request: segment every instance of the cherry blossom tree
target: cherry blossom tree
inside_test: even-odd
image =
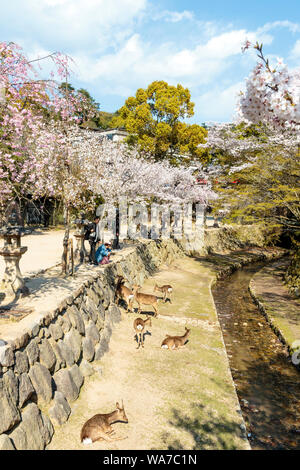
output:
[[[77,209],[81,209],[87,206],[94,207],[97,197],[101,195],[108,203],[116,203],[122,195],[130,201],[150,200],[154,198],[163,202],[205,202],[214,195],[209,188],[204,189],[196,184],[196,179],[188,168],[173,167],[167,162],[156,162],[150,159],[141,157],[137,149],[133,149],[122,143],[115,143],[107,139],[100,140],[97,132],[83,130],[75,126],[70,126],[65,134],[56,123],[52,122],[51,126],[46,127],[35,142],[35,148],[34,153],[36,157],[39,173],[35,181],[35,196],[37,197],[43,193],[64,200],[67,206]],[[68,158],[61,158],[62,153]]]
[[[38,178],[42,164],[33,150],[36,142],[43,133],[51,118],[60,123],[61,129],[60,133],[49,132],[50,140],[44,139],[43,145],[51,150],[54,144],[53,139],[58,138],[57,145],[61,139],[61,134],[65,133],[64,129],[80,120],[80,111],[84,105],[84,100],[78,100],[70,94],[62,94],[59,89],[58,83],[55,79],[67,81],[69,74],[70,58],[58,52],[29,61],[18,44],[1,42],[0,47],[0,176],[0,212],[2,216],[9,201],[16,199],[20,201],[29,195],[34,196],[38,189],[34,183]],[[51,60],[53,66],[47,79],[40,78],[41,70],[41,62]]]
[[[202,148],[208,149],[215,158],[213,171],[215,175],[228,172],[233,173],[249,166],[256,160],[257,155],[267,151],[279,152],[283,155],[291,155],[296,153],[300,142],[300,137],[291,129],[282,130],[264,125],[256,125],[252,123],[242,123],[237,124],[229,123],[222,124],[214,123],[208,127],[208,135],[205,144],[201,144]]]
[[[108,140],[104,140],[98,148],[97,152],[93,151],[95,157],[91,162],[96,163],[97,168],[92,168],[90,177],[91,181],[91,191],[95,194],[99,193],[105,195],[105,198],[112,202],[116,201],[120,195],[125,196],[130,200],[133,201],[155,198],[160,201],[167,202],[199,201],[204,202],[212,195],[208,188],[205,190],[197,185],[195,178],[189,169],[177,167],[173,167],[167,162],[156,162],[150,159],[141,157],[137,149],[129,149],[126,144],[115,144]]]
[[[54,53],[35,60],[28,60],[20,47],[13,43],[1,42],[0,47],[0,212],[3,216],[8,203],[13,200],[22,201],[29,196],[33,199],[50,196],[62,201],[66,215],[66,244],[69,236],[70,210],[94,209],[99,195],[103,196],[107,201],[115,203],[120,196],[126,196],[130,201],[153,200],[170,203],[197,201],[205,203],[214,195],[210,188],[203,188],[196,184],[196,180],[189,169],[171,167],[168,162],[156,162],[148,158],[144,158],[134,149],[129,150],[126,144],[117,144],[105,140],[101,142],[97,134],[79,129],[82,117],[89,118],[90,108],[83,95],[78,99],[66,85],[63,93],[59,82],[68,83],[70,64],[70,58],[59,53]],[[53,69],[47,79],[41,78],[41,61],[52,60]]]
[[[299,133],[300,117],[300,69],[290,71],[281,59],[277,59],[277,63],[275,66],[271,65],[269,60],[264,55],[263,50],[263,46],[257,43],[253,45],[247,40],[242,51],[252,47],[256,50],[259,60],[246,82],[246,92],[241,94],[239,104],[239,112],[241,119],[245,120],[252,123],[264,123],[283,130],[292,128]]]
[[[290,127],[285,129],[263,124],[242,123],[238,124],[216,124],[209,127],[207,140],[203,147],[209,149],[213,159],[210,177],[219,181],[214,187],[219,196],[216,209],[230,208],[229,222],[239,221],[260,223],[272,228],[274,234],[278,233],[278,229],[292,233],[298,230],[300,222],[299,202],[300,198],[299,187],[299,180],[300,174],[298,144],[299,140],[296,131]]]

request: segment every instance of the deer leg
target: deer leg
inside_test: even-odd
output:
[[[114,302],[118,304],[119,303],[119,299],[120,299],[118,294],[116,292],[115,295],[115,299],[114,300],[116,301]]]
[[[127,435],[126,437],[118,437],[120,438],[114,437],[115,433],[115,431],[112,427],[111,425],[106,425],[105,430],[99,429],[97,429],[97,431],[95,434],[96,439],[93,439],[93,441],[97,440],[102,439],[106,441],[113,442],[113,441],[126,439]],[[99,436],[97,439],[97,435]]]
[[[111,425],[107,425],[105,429],[105,433],[109,435],[112,435],[114,432],[115,434],[115,432]]]
[[[157,317],[158,313],[158,309],[154,304],[153,306],[155,313],[155,315],[153,316]]]
[[[94,434],[92,438],[92,442],[98,441],[99,440],[103,440],[113,442],[111,441],[117,440],[112,438],[107,434],[107,433],[102,430],[98,429],[97,430]]]
[[[105,435],[105,437],[103,439],[107,441],[112,442],[119,440],[123,440],[127,438],[127,436],[125,437],[111,437],[108,435],[104,433]]]

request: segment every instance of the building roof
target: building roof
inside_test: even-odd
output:
[[[100,128],[96,129],[90,129],[101,134],[108,134],[106,133],[115,134],[124,135],[128,135],[128,133],[125,128],[111,128],[105,129]]]

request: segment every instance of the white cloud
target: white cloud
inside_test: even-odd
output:
[[[96,60],[89,58],[85,55],[80,55],[73,57],[77,66],[79,77],[88,82],[92,82],[98,79],[105,78],[113,82],[118,83],[121,78],[121,82],[126,81],[130,81],[130,74],[132,78],[132,68],[136,66],[136,64],[143,62],[143,46],[140,40],[140,36],[137,33],[127,40],[127,42],[115,53],[104,55],[100,59]]]
[[[186,10],[182,12],[181,12],[165,10],[163,11],[158,13],[152,18],[155,20],[159,20],[163,19],[168,22],[175,23],[185,20],[193,20],[194,16],[193,12]]]
[[[273,40],[273,31],[279,28],[284,28],[293,34],[300,31],[300,25],[287,20],[266,23],[256,30],[238,29],[230,24],[225,24],[219,21],[201,21],[192,11],[186,10],[180,11],[162,10],[151,0],[80,0],[16,0],[6,3],[2,10],[2,19],[5,36],[9,26],[15,31],[15,36],[8,38],[22,44],[31,58],[44,55],[55,50],[60,50],[72,56],[75,61],[75,81],[83,87],[93,90],[96,99],[101,102],[101,96],[116,96],[124,98],[135,92],[138,87],[145,87],[154,80],[161,79],[173,84],[181,83],[191,89],[192,99],[196,98],[200,113],[204,108],[207,115],[228,116],[234,107],[237,82],[242,79],[241,73],[247,75],[256,59],[256,53],[252,49],[242,56],[241,47],[246,39],[269,46]],[[300,39],[295,44],[290,55],[296,59],[300,57]],[[156,33],[151,35],[151,25]],[[182,31],[187,31],[188,40]],[[162,34],[157,34],[161,27]]]
[[[139,34],[134,34],[115,52],[101,56],[99,59],[89,58],[81,54],[74,57],[78,67],[79,78],[87,82],[104,79],[110,80],[111,93],[115,95],[115,87],[130,85],[133,93],[137,87],[145,85],[156,79],[161,79],[173,82],[182,80],[192,86],[210,83],[215,80],[227,69],[232,65],[232,59],[241,55],[241,46],[247,37],[253,40],[257,37],[256,33],[243,30],[237,30],[218,35],[205,42],[201,43],[190,49],[181,49],[172,44],[162,44],[153,48],[152,43],[144,42]],[[272,42],[272,37],[264,35],[264,43]]]
[[[278,21],[266,23],[263,27],[259,28],[258,31],[259,33],[263,32],[267,32],[273,30],[277,28],[286,28],[293,33],[295,33],[300,32],[300,24],[291,22],[292,21],[285,20],[283,21]]]
[[[300,57],[300,40],[297,40],[293,47],[291,51],[290,56],[293,59],[299,59]]]
[[[222,122],[230,120],[234,120],[235,110],[238,99],[238,95],[244,86],[244,82],[237,82],[225,88],[219,87],[217,86],[195,99],[196,107],[203,120],[207,122],[211,121]]]
[[[39,38],[39,42],[53,48],[54,44],[66,52],[71,52],[86,49],[85,53],[102,50],[118,44],[119,40],[130,35],[135,24],[148,6],[148,0],[83,0],[37,0],[14,0],[3,7],[1,12],[6,24],[10,23],[15,24],[15,30],[20,31],[19,36],[23,38]],[[19,15],[15,15],[15,11],[19,11]]]
[[[43,0],[43,3],[48,6],[54,6],[63,5],[69,2],[67,1],[69,0]]]
[[[243,83],[234,79],[233,84],[228,77],[233,74],[236,66],[244,68],[246,74],[250,64],[256,61],[255,53],[242,55],[241,46],[247,38],[253,41],[258,39],[269,45],[274,38],[268,34],[262,34],[258,36],[256,32],[241,30],[233,30],[215,36],[190,48],[181,49],[172,43],[161,44],[154,48],[152,42],[145,42],[140,34],[134,34],[116,51],[102,56],[96,60],[89,58],[85,55],[75,56],[79,79],[87,84],[88,89],[90,84],[98,83],[104,95],[118,95],[125,100],[129,96],[134,94],[137,88],[147,86],[154,80],[164,80],[173,85],[181,83],[191,90],[193,100],[196,104],[194,121],[208,121],[213,120],[224,121],[232,119],[237,100],[237,94],[241,90]]]

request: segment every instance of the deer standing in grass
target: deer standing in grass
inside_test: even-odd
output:
[[[87,421],[83,426],[81,432],[80,439],[83,444],[87,445],[99,440],[111,441],[120,440],[126,439],[126,437],[112,437],[115,432],[111,426],[113,423],[121,421],[122,422],[128,423],[128,419],[125,412],[124,408],[123,399],[122,402],[122,408],[117,401],[116,406],[116,410],[110,413],[106,414],[97,414]]]
[[[117,276],[117,281],[115,293],[115,301],[117,302],[121,299],[125,301],[126,301],[127,307],[127,312],[128,312],[130,308],[131,313],[133,310],[133,308],[134,292],[125,286],[125,281],[126,282],[123,276]]]
[[[166,337],[163,341],[160,348],[172,350],[176,350],[185,346],[186,341],[190,333],[190,329],[189,329],[185,327],[185,334],[181,336],[174,336],[166,335]]]
[[[133,288],[134,297],[138,304],[138,313],[140,313],[141,309],[141,305],[151,305],[153,308],[155,312],[155,317],[157,317],[158,313],[158,302],[159,298],[153,295],[141,293],[137,291],[142,287],[138,285],[134,285]]]
[[[172,293],[173,289],[171,285],[164,285],[160,287],[156,284],[155,283],[154,292],[158,291],[163,293],[164,295],[163,299],[166,303],[166,298],[168,293],[169,295],[169,299],[171,304],[172,303],[170,295]]]
[[[140,346],[141,345],[144,349],[144,330],[146,325],[149,324],[150,328],[152,325],[151,319],[148,315],[147,318],[144,320],[140,318],[136,318],[134,321],[133,326],[137,336],[138,342],[137,350]]]

